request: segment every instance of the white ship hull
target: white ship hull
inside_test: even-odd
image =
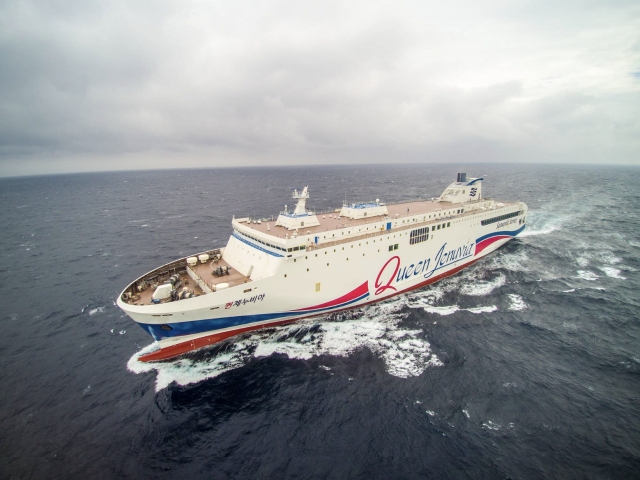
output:
[[[419,211],[399,217],[372,219],[369,223],[349,224],[343,228],[338,241],[334,240],[336,230],[325,230],[332,235],[295,236],[295,241],[286,237],[287,242],[304,242],[306,248],[289,253],[290,248],[274,249],[268,241],[274,234],[260,235],[242,222],[234,220],[234,233],[221,253],[223,259],[246,276],[243,282],[231,287],[179,301],[142,305],[125,299],[125,292],[131,291],[138,280],[128,287],[118,299],[118,305],[157,341],[159,350],[140,358],[146,361],[161,360],[220,341],[243,332],[291,322],[299,319],[358,307],[428,285],[457,272],[489,254],[522,232],[525,227],[526,205],[520,202],[504,205],[489,200],[463,204],[446,204],[445,217],[441,207],[431,216]],[[208,279],[191,272],[191,278],[206,285]],[[186,258],[172,264],[186,262]]]

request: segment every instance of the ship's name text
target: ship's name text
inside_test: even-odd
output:
[[[399,256],[395,256],[389,259],[382,268],[375,281],[376,295],[388,290],[397,291],[391,284],[401,282],[407,280],[412,277],[421,275],[426,279],[432,277],[435,272],[474,255],[474,248],[475,243],[468,244],[457,248],[448,249],[446,243],[442,245],[433,259],[431,257],[406,266],[401,266],[401,260]]]

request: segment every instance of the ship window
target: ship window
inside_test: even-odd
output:
[[[389,247],[389,251],[393,251],[393,245],[390,245]]]
[[[316,292],[320,292],[321,288],[321,283],[316,283],[315,286],[315,290]]]
[[[301,251],[302,250],[304,250],[307,248],[305,247],[307,246],[303,245],[299,247]]]
[[[284,278],[288,277],[287,276],[287,274],[284,274]]]
[[[294,264],[297,260],[298,259],[294,259]]]
[[[287,252],[291,252],[292,250],[292,248],[288,248],[287,251]]]
[[[293,247],[293,251],[298,251],[299,249],[299,247]]]
[[[441,225],[437,225],[437,229],[440,229],[441,227]]]
[[[307,268],[307,272],[309,272],[309,268]]]
[[[450,222],[448,222],[447,225],[447,227],[450,227]]]
[[[491,218],[484,220],[480,221],[483,226],[494,223],[511,218],[518,216],[521,212],[513,212],[511,213]]]

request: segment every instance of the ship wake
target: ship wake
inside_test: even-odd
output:
[[[414,330],[400,327],[400,322],[409,315],[401,311],[407,304],[404,295],[393,300],[370,306],[364,309],[297,322],[293,324],[259,331],[239,337],[223,346],[210,347],[211,355],[186,356],[169,362],[155,363],[145,363],[138,360],[140,356],[153,350],[154,344],[149,345],[132,356],[128,363],[129,370],[135,373],[156,371],[156,392],[174,383],[185,386],[215,377],[223,373],[243,366],[254,359],[275,354],[284,354],[291,358],[306,360],[320,355],[347,356],[359,349],[368,348],[382,359],[389,374],[402,378],[420,375],[426,368],[443,365],[441,361],[432,353],[429,342],[423,338],[423,330]]]

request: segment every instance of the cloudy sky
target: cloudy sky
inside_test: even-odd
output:
[[[531,162],[640,164],[640,2],[611,0],[453,1],[230,1],[7,0],[0,3],[0,176],[75,171],[253,165],[415,162]]]

